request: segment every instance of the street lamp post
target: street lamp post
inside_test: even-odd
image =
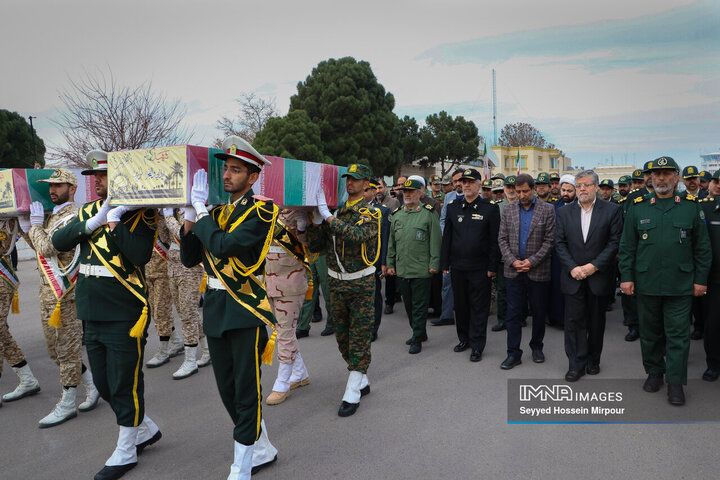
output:
[[[33,124],[33,118],[38,118],[36,117],[30,116],[28,117],[29,119],[31,128],[33,144],[34,156],[35,165],[36,164],[38,163],[37,159],[36,140]]]

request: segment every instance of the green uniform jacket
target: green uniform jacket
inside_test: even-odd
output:
[[[405,205],[393,213],[391,222],[389,243],[387,257],[387,267],[396,269],[396,274],[403,278],[427,278],[431,276],[429,269],[439,270],[439,260],[442,241],[442,235],[438,218],[434,213],[431,206],[420,203],[416,209],[408,209]]]
[[[184,227],[180,231],[180,258],[184,266],[191,268],[202,262],[207,275],[215,277],[215,275],[204,254],[203,246],[216,257],[221,258],[237,257],[245,266],[255,265],[260,255],[265,240],[272,223],[261,220],[256,210],[250,213],[246,219],[230,233],[223,231],[213,217],[218,214],[222,206],[218,206],[206,216],[198,220],[188,234],[184,234]],[[226,291],[207,288],[203,305],[203,328],[207,336],[221,337],[224,332],[231,329],[250,328],[266,325],[260,319],[233,299]],[[239,199],[227,223],[226,229],[247,210],[253,206],[255,201],[251,196],[255,193],[251,190]],[[253,274],[262,275],[264,271],[264,261]]]
[[[693,294],[693,284],[706,285],[712,257],[711,249],[703,214],[699,204],[695,201],[682,199],[677,195],[667,199],[658,199],[655,193],[651,193],[638,202],[627,212],[619,250],[619,266],[622,282],[635,282],[635,289],[638,294],[661,296],[680,296]]]
[[[708,282],[714,284],[720,284],[720,198],[707,197],[700,201],[700,205],[704,213],[710,241],[713,254],[713,258],[709,275]]]
[[[133,324],[138,320],[144,304],[115,278],[105,277],[88,277],[79,273],[76,285],[77,318],[87,321],[126,321]],[[126,223],[118,223],[108,236],[110,241],[114,242],[121,253],[123,263],[142,267],[150,260],[153,250],[155,234],[155,226],[151,226],[140,220],[132,234]],[[91,248],[88,240],[90,236],[85,233],[86,221],[81,221],[78,216],[53,234],[52,240],[54,247],[59,251],[70,251],[80,244],[80,263],[90,265],[103,265]],[[137,211],[131,211],[122,216],[124,222],[137,213]]]
[[[344,205],[334,214],[335,218],[331,224],[324,222],[318,226],[313,224],[307,229],[308,248],[312,252],[327,252],[327,260],[328,268],[336,272],[341,272],[336,256],[333,250],[333,236],[335,236],[335,247],[338,257],[346,272],[350,273],[365,269],[369,266],[362,257],[361,250],[364,242],[366,246],[366,257],[371,266],[376,255],[378,244],[378,221],[370,214],[377,215],[380,211],[368,205],[363,198],[351,207]]]
[[[624,217],[631,206],[635,203],[634,202],[638,197],[642,197],[648,194],[649,190],[645,187],[640,188],[629,191],[626,196],[618,200],[618,204],[621,205],[623,212]]]

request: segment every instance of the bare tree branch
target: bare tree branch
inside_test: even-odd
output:
[[[181,123],[187,111],[178,99],[170,101],[163,95],[155,93],[149,81],[133,87],[118,85],[109,68],[107,74],[100,72],[95,74],[87,73],[82,77],[70,80],[70,87],[58,95],[64,107],[60,112],[59,118],[52,121],[60,131],[63,141],[61,145],[53,145],[50,155],[53,161],[71,166],[88,168],[85,156],[88,151],[99,148],[106,151],[116,151],[126,149],[148,148],[163,145],[184,144],[189,142],[192,135]]]
[[[256,96],[254,93],[246,93],[244,91],[236,101],[240,110],[235,118],[224,116],[216,122],[217,128],[222,131],[225,137],[232,135],[236,135],[252,143],[257,133],[262,130],[269,119],[279,115],[276,108],[276,101],[274,97],[267,100]],[[222,139],[218,139],[215,144],[218,146],[222,143]]]

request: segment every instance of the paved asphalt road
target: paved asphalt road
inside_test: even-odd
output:
[[[428,327],[430,338],[419,355],[409,356],[404,341],[411,333],[400,303],[394,314],[384,316],[379,340],[373,344],[373,359],[369,375],[372,390],[353,417],[343,419],[336,416],[347,374],[333,337],[319,337],[323,324],[313,324],[310,337],[299,341],[310,374],[311,384],[294,392],[283,405],[263,408],[270,438],[280,452],[277,463],[254,476],[258,479],[422,479],[459,478],[597,479],[688,479],[717,478],[718,425],[706,424],[563,425],[559,424],[514,425],[507,423],[507,378],[560,379],[568,367],[560,329],[547,329],[544,364],[532,364],[526,337],[523,343],[526,351],[523,364],[508,372],[498,368],[505,356],[505,332],[488,332],[488,343],[481,363],[469,363],[469,353],[452,353],[456,339],[454,327]],[[58,369],[47,356],[41,330],[37,297],[39,278],[32,260],[20,263],[21,314],[9,316],[10,328],[41,384],[41,393],[0,408],[0,479],[90,479],[114,449],[117,433],[114,417],[107,403],[62,425],[41,431],[36,422],[50,412],[60,395]],[[211,367],[187,379],[175,382],[170,376],[183,360],[179,356],[165,366],[145,371],[146,409],[164,433],[161,441],[145,451],[137,468],[124,477],[128,479],[225,479],[232,459],[232,426],[216,391]],[[619,301],[608,319],[600,378],[635,378],[639,389],[644,378],[638,343],[625,343]],[[719,384],[700,383],[687,390],[687,409],[717,409]],[[692,341],[689,376],[698,379],[705,368],[702,342]],[[18,380],[6,363],[0,383],[0,392],[12,391]],[[665,393],[647,394],[647,409],[667,409]],[[263,370],[263,395],[270,393],[278,361]],[[146,352],[153,356],[158,344],[153,325]]]

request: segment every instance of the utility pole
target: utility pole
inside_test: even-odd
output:
[[[497,112],[496,89],[496,74],[494,68],[492,71],[492,80],[493,102],[493,145],[496,146],[497,144]]]
[[[36,142],[36,138],[33,125],[33,118],[37,118],[38,117],[29,116],[30,126],[31,126],[32,138],[34,154],[34,160],[36,164],[38,163],[37,158]]]

